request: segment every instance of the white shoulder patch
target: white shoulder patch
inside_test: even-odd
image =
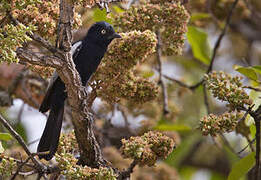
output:
[[[74,44],[71,49],[71,54],[73,55],[77,49],[82,43],[82,41],[79,41],[75,43]]]

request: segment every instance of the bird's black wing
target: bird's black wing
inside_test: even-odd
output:
[[[59,141],[60,133],[62,125],[64,109],[64,104],[59,105],[61,106],[55,106],[51,107],[50,113],[48,117],[47,122],[42,135],[39,143],[37,148],[37,152],[46,152],[46,153],[47,154],[39,155],[40,160],[42,158],[43,158],[47,160],[53,159],[52,158],[57,150],[58,145]],[[47,151],[48,151],[49,151],[48,154]]]
[[[58,77],[59,77],[57,72],[55,71],[48,86],[47,91],[41,105],[39,109],[39,111],[43,113],[47,112],[50,108],[51,104],[51,97],[53,93],[56,90],[52,87],[55,87],[55,83],[57,83]],[[74,43],[71,49],[71,52],[74,60],[75,60],[79,53],[82,47],[82,41],[79,41]]]
[[[56,87],[54,85],[56,82],[58,78],[59,77],[57,72],[55,71],[52,77],[48,87],[47,90],[47,91],[41,105],[39,109],[39,111],[43,113],[47,112],[50,108],[51,102],[51,95],[53,94],[54,88],[52,87]]]

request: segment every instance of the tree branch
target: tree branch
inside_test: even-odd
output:
[[[36,166],[37,171],[39,172],[43,172],[44,168],[44,166],[34,158],[33,154],[31,153],[26,144],[22,138],[11,126],[0,114],[0,121],[4,126],[18,142],[23,148],[32,161]]]
[[[251,86],[244,86],[243,88],[254,90],[254,91],[261,92],[261,89],[260,88],[256,88]]]
[[[162,46],[160,34],[159,29],[156,33],[157,37],[157,47],[156,45],[157,59],[158,65],[159,79],[158,84],[161,85],[163,98],[163,114],[165,115],[169,113],[168,105],[168,101],[167,88],[165,82],[163,81],[162,68],[162,64],[161,55],[162,57],[161,46]]]
[[[79,145],[80,155],[79,164],[87,165],[91,167],[108,166],[108,162],[104,160],[99,146],[95,138],[93,131],[93,116],[89,113],[87,105],[87,95],[85,87],[83,87],[78,73],[73,62],[71,53],[70,52],[71,49],[72,33],[71,29],[73,21],[74,7],[73,0],[60,0],[60,15],[57,39],[57,48],[55,49],[50,43],[46,41],[42,38],[36,35],[32,35],[33,39],[52,52],[59,52],[59,54],[53,54],[56,56],[45,56],[37,54],[23,48],[18,48],[16,52],[20,60],[20,63],[24,64],[29,63],[34,65],[47,66],[55,67],[59,75],[59,76],[65,84],[67,92],[68,98],[68,102],[71,107],[72,111],[72,117],[73,123],[75,130],[76,138]]]
[[[256,130],[255,138],[256,140],[256,154],[255,159],[256,157],[255,175],[255,179],[258,180],[259,180],[260,174],[260,145],[260,128],[261,114],[260,116],[261,112],[261,105],[259,105],[259,107],[254,111],[250,111],[249,113],[253,118],[255,122]]]
[[[33,39],[35,41],[39,43],[40,43],[40,45],[44,47],[48,50],[53,53],[60,54],[61,56],[62,52],[61,51],[53,46],[46,40],[40,36],[36,34],[35,33],[31,34],[28,33],[27,35]]]
[[[44,66],[50,66],[56,68],[61,68],[63,65],[64,64],[61,59],[58,58],[54,56],[41,56],[31,51],[27,50],[24,48],[17,48],[16,52],[17,54],[17,55],[21,61],[19,62],[22,64],[31,63],[29,64]]]
[[[80,158],[78,163],[83,165],[87,165],[91,167],[109,166],[107,162],[103,157],[100,148],[96,139],[94,135],[93,128],[93,119],[92,114],[89,113],[88,108],[87,95],[85,87],[81,83],[79,74],[75,68],[70,51],[71,47],[72,33],[71,29],[73,21],[73,14],[74,9],[73,0],[60,0],[60,8],[59,31],[57,39],[57,48],[59,48],[62,52],[63,50],[64,60],[67,64],[62,68],[57,69],[58,74],[65,84],[68,96],[68,102],[71,107],[72,111],[72,120],[75,130],[76,138],[79,145],[80,154]]]
[[[251,148],[251,144],[253,144],[255,142],[256,138],[252,139],[254,140],[249,141],[247,145],[238,152],[237,153],[237,154],[241,154],[243,152],[250,146]]]
[[[133,174],[133,169],[134,169],[138,162],[135,160],[133,160],[133,161],[130,165],[128,169],[120,173],[119,180],[125,180],[130,179],[130,176],[132,172]]]
[[[215,44],[212,57],[211,56],[211,61],[207,71],[206,74],[207,74],[212,71],[213,67],[213,65],[217,52],[218,49],[225,34],[226,33],[229,26],[232,15],[237,4],[239,0],[235,0],[232,5],[230,9],[229,13],[226,19],[226,23],[225,26],[222,31],[218,38],[218,39]]]
[[[16,176],[17,176],[24,165],[30,160],[30,155],[26,160],[19,165],[15,173],[10,180],[15,180]]]

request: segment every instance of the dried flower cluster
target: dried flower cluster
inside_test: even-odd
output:
[[[22,23],[26,25],[32,24],[38,28],[38,31],[37,31],[40,35],[49,39],[54,40],[56,33],[57,24],[59,19],[59,0],[48,1],[38,0],[26,0],[28,1],[20,0],[12,0],[11,7],[13,9],[11,12],[14,17],[15,18]],[[76,11],[74,14],[74,24],[73,22],[74,27],[72,28],[76,28],[81,25],[81,21],[80,16]]]
[[[205,75],[205,81],[207,88],[211,91],[214,96],[215,97],[219,99],[219,100],[226,101],[229,103],[228,105],[231,110],[239,109],[252,104],[252,101],[242,87],[243,86],[241,82],[242,78],[237,76],[236,77],[232,77],[228,74],[223,72],[217,72],[213,71],[213,72],[207,75]]]
[[[165,159],[172,151],[174,147],[174,140],[158,132],[150,131],[141,136],[133,137],[132,136],[129,140],[123,139],[122,138],[122,143],[121,152],[125,159],[126,158],[131,158],[137,161],[139,165],[144,166],[144,165],[153,166],[159,158],[161,158]]]
[[[13,158],[6,156],[3,155],[5,154],[0,154],[0,179],[1,177],[4,178],[10,178],[11,174],[12,176],[13,170],[14,172],[17,168],[17,164]]]
[[[199,128],[201,130],[202,134],[206,136],[207,135],[215,136],[219,133],[230,132],[234,130],[236,128],[238,120],[242,118],[242,113],[236,112],[227,112],[221,115],[217,115],[211,114],[202,118],[200,121]]]
[[[121,33],[122,38],[117,40],[113,41],[108,50],[103,60],[93,78],[95,81],[90,85],[97,91],[97,95],[108,102],[118,102],[121,98],[126,99],[133,102],[140,103],[152,100],[156,97],[158,93],[158,89],[156,85],[152,82],[147,79],[140,77],[135,76],[133,70],[138,63],[143,61],[151,54],[155,51],[156,43],[156,39],[155,34],[148,30],[143,32],[134,31],[127,33]]]
[[[18,46],[23,46],[21,45],[27,41],[30,41],[31,39],[30,37],[26,35],[26,33],[30,33],[31,31],[35,30],[35,27],[31,25],[27,26],[27,27],[22,24],[20,24],[16,26],[11,24],[7,24],[0,28],[0,62],[3,61],[10,62],[8,63],[14,62],[18,62],[15,51]]]
[[[74,156],[75,153],[78,148],[78,144],[77,144],[74,132],[73,132],[66,134],[62,134],[60,138],[59,145],[57,152],[55,155],[56,160],[61,171],[61,174],[65,175],[66,179],[72,180],[75,179],[87,179],[94,180],[98,179],[103,180],[111,179],[112,180],[116,180],[116,175],[112,169],[101,167],[99,169],[93,168],[91,168],[87,166],[82,167],[84,166],[77,165],[77,161],[78,161]]]
[[[5,0],[0,2],[0,17],[2,21],[0,32],[0,61],[4,61],[11,62],[18,61],[15,51],[17,47],[21,46],[24,42],[32,40],[25,34],[28,32],[37,31],[38,34],[53,41],[55,40],[56,31],[57,25],[59,18],[59,0],[52,1],[30,0],[17,0],[7,1]],[[74,17],[74,28],[80,27],[81,23],[80,15],[75,12]],[[17,19],[20,22],[17,26],[16,23],[12,24],[13,22],[6,12],[10,13],[13,18]]]
[[[185,8],[178,1],[172,2],[174,1],[162,1],[151,0],[147,1],[144,1],[139,5],[131,7],[129,10],[115,17],[114,25],[120,27],[122,31],[127,32],[133,30],[139,30],[143,31],[148,29],[154,32],[159,30],[161,33],[161,38],[163,42],[162,46],[162,50],[163,54],[168,55],[174,55],[181,54],[184,41],[184,35],[187,30],[187,26],[189,15]]]

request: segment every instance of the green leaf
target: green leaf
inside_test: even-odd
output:
[[[250,79],[256,81],[258,78],[256,73],[254,69],[251,68],[253,67],[244,67],[237,65],[235,65],[234,68],[235,70],[244,75]]]
[[[171,125],[167,124],[161,124],[153,128],[156,130],[165,131],[190,131],[191,129],[191,127],[181,124],[179,125],[174,124],[176,125],[169,124]]]
[[[97,8],[94,10],[93,19],[95,22],[101,21],[105,21],[111,24],[112,24],[112,19],[110,19],[107,17],[107,13],[104,7],[103,11],[102,9],[101,11],[99,8]]]
[[[247,173],[255,164],[255,152],[252,152],[252,153],[241,159],[233,165],[232,169],[228,177],[228,180],[237,180],[241,178],[242,177],[247,174]]]
[[[210,18],[211,17],[210,14],[206,13],[194,13],[191,15],[190,22],[192,22],[202,19]]]
[[[12,138],[12,136],[8,133],[0,133],[0,140],[7,141],[11,140]]]
[[[252,66],[252,67],[255,71],[256,72],[260,74],[261,74],[261,66],[259,65],[255,65],[257,66]]]
[[[194,57],[196,58],[205,64],[209,65],[212,52],[212,51],[209,44],[208,37],[207,33],[202,30],[202,29],[192,26],[188,26],[188,30],[187,35],[188,41],[191,46],[193,53]]]
[[[4,149],[2,145],[2,142],[0,140],[0,153],[3,153],[4,151]]]

